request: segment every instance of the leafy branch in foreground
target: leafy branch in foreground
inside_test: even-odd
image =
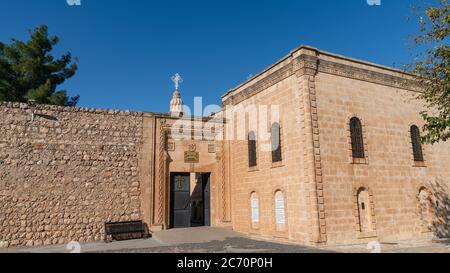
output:
[[[423,128],[425,133],[423,140],[424,143],[434,144],[439,142],[448,140],[450,137],[450,48],[449,44],[450,24],[450,3],[446,0],[435,0],[434,4],[422,8],[426,16],[421,16],[419,20],[420,28],[420,34],[414,38],[414,43],[421,52],[416,55],[416,59],[412,66],[412,72],[418,75],[420,81],[425,91],[419,95],[419,99],[425,101],[428,110],[421,113],[426,123]]]

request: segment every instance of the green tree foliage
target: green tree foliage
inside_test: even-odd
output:
[[[420,17],[420,33],[414,40],[416,46],[421,52],[416,55],[416,59],[413,65],[413,72],[418,75],[421,82],[424,87],[424,92],[419,95],[419,98],[424,100],[430,110],[421,113],[426,122],[424,128],[425,134],[423,138],[424,143],[434,144],[443,141],[447,141],[450,137],[450,35],[450,4],[448,0],[436,0],[424,8],[425,16]]]
[[[39,104],[47,104],[65,106],[76,106],[80,96],[68,97],[66,90],[56,90],[58,86],[65,82],[65,80],[74,76],[77,70],[77,60],[72,61],[71,54],[68,52],[56,60],[51,54],[54,46],[58,44],[59,38],[55,36],[49,37],[47,26],[43,25],[30,32],[30,40],[25,42],[14,39],[9,45],[0,42],[0,101],[26,102],[32,100]]]

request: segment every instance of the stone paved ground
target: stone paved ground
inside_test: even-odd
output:
[[[419,241],[417,240],[408,240],[410,241],[386,242],[382,242],[378,245],[374,245],[369,249],[369,245],[355,245],[341,246],[327,247],[327,249],[339,252],[348,253],[370,253],[373,251],[378,251],[378,253],[450,253],[450,241],[446,240],[437,241],[433,242],[424,240]]]
[[[372,251],[367,249],[367,245],[358,245],[338,246],[317,248],[304,246],[296,244],[290,244],[274,242],[249,237],[232,231],[228,229],[212,228],[197,228],[193,229],[181,229],[158,232],[154,234],[153,238],[145,240],[135,240],[115,242],[108,244],[101,242],[90,243],[81,245],[81,252],[86,253],[98,252],[103,253],[334,253],[338,252],[345,253],[369,253]],[[404,241],[402,242],[392,242],[379,244],[379,250],[383,253],[450,253],[450,241],[444,241],[434,243],[427,241]],[[69,252],[66,245],[51,246],[35,248],[0,249],[0,253],[12,253],[16,252],[27,253],[65,253]]]
[[[130,252],[142,253],[331,253],[331,250],[323,250],[315,248],[297,245],[289,245],[256,240],[242,237],[235,237],[233,238],[229,238],[222,241],[214,241],[202,243],[193,243],[177,245],[158,247],[136,250]],[[131,251],[120,251],[119,249],[118,253],[123,252],[129,252]]]

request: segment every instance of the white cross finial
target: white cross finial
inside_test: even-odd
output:
[[[179,90],[179,87],[180,83],[184,82],[183,81],[182,77],[178,74],[180,73],[177,73],[171,78],[175,85],[176,90]]]

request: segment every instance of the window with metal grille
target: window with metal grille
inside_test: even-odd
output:
[[[249,166],[250,168],[253,167],[257,166],[257,150],[256,139],[256,135],[253,131],[249,133],[248,138],[248,152]]]
[[[420,132],[419,128],[415,125],[411,126],[411,137],[413,152],[414,157],[414,161],[420,161],[418,162],[424,161],[423,153],[422,149]]]
[[[282,161],[282,157],[281,140],[281,128],[279,123],[274,123],[272,126],[271,131],[272,151],[272,161],[273,163],[280,162]]]
[[[362,124],[360,120],[355,117],[350,120],[351,141],[352,147],[352,154],[354,158],[365,158],[364,142],[363,137]]]

